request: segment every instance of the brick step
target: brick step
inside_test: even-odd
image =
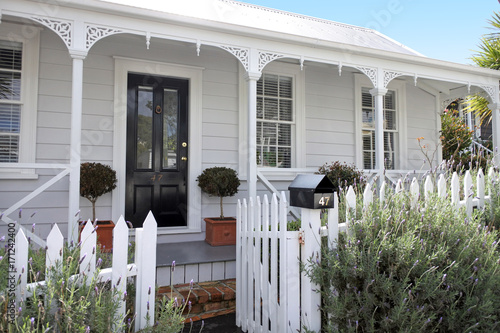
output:
[[[191,309],[188,314],[187,306],[184,314],[187,316],[186,322],[201,320],[235,312],[236,306],[236,279],[227,279],[227,280],[193,283],[192,288],[189,283],[185,284],[179,284],[172,286],[160,287],[158,291],[158,297],[167,297],[168,299],[177,297],[178,301],[183,300],[191,301]],[[187,298],[189,294],[189,300]]]

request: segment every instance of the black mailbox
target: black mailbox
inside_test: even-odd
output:
[[[334,187],[332,183],[326,175],[318,175],[298,175],[289,186],[290,196],[290,205],[298,207],[313,209],[330,208],[334,207],[333,197]]]

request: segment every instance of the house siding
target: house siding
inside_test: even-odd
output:
[[[428,164],[422,164],[425,157],[418,144],[417,138],[424,137],[422,144],[429,144],[428,152],[430,157],[436,148],[436,142],[439,137],[438,129],[436,128],[437,124],[438,110],[436,110],[436,97],[416,87],[412,84],[406,84],[406,91],[407,119],[407,135],[406,135],[408,151],[407,160],[408,165],[403,166],[404,169],[412,170],[429,169]],[[434,159],[434,165],[436,167],[437,153]]]
[[[332,66],[307,66],[305,70],[306,89],[306,108],[305,112],[306,120],[306,167],[318,169],[323,164],[335,161],[344,161],[348,163],[354,163],[355,150],[354,129],[354,93],[353,86],[354,82],[353,75],[347,72],[340,76],[337,69]]]
[[[193,45],[162,40],[152,39],[149,51],[143,38],[124,34],[107,37],[95,44],[84,61],[83,78],[82,151],[82,161],[94,161],[112,165],[116,169],[125,166],[113,165],[114,129],[115,117],[127,117],[114,114],[115,56],[203,68],[202,83],[202,169],[216,165],[238,169],[240,154],[246,151],[239,139],[240,95],[239,83],[241,66],[234,56],[219,48],[203,46],[198,57]],[[335,161],[354,163],[356,154],[355,137],[355,85],[352,71],[345,70],[340,77],[336,66],[309,64],[304,67],[304,103],[303,118],[296,121],[304,121],[304,131],[297,134],[304,144],[303,167],[316,170],[323,164]],[[70,155],[72,60],[63,42],[50,30],[44,29],[41,34],[36,163],[68,163]],[[52,223],[57,222],[65,236],[68,204],[68,181],[67,176],[23,207],[23,217],[19,220],[29,228],[33,220],[37,222],[37,232],[45,238]],[[415,138],[422,136],[431,138],[435,133],[435,129],[429,126],[429,118],[435,124],[435,98],[409,84],[406,90],[407,124],[406,138],[408,147],[409,168],[420,168],[422,157]],[[5,209],[57,174],[60,170],[40,169],[37,180],[2,180],[2,189],[0,193],[0,210]],[[219,201],[202,193],[202,216],[219,216]],[[247,184],[243,181],[238,194],[234,197],[224,199],[226,216],[236,215],[235,204],[237,200],[246,197]],[[106,194],[97,201],[97,216],[105,220],[111,216],[111,194]],[[287,176],[277,180],[272,180],[277,189],[286,191],[293,176]],[[89,201],[81,198],[81,219],[91,218],[91,207]],[[177,241],[197,240],[205,237],[201,234],[175,236]],[[269,193],[263,185],[258,184],[259,194]],[[36,211],[36,216],[30,220],[30,215]],[[151,63],[153,74],[155,64]]]

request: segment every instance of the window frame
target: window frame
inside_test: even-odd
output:
[[[37,112],[39,64],[40,28],[12,23],[3,22],[0,26],[0,39],[22,43],[21,95],[19,102],[21,106],[21,121],[19,137],[19,156],[18,163],[30,163],[34,163],[36,158],[36,146]],[[14,167],[17,163],[12,163],[14,168],[0,168],[0,179],[34,179],[38,178],[34,169],[22,169]]]
[[[293,111],[293,123],[291,129],[291,168],[286,168],[257,166],[258,170],[264,174],[269,179],[294,179],[298,169],[302,169],[306,167],[305,163],[306,159],[304,146],[305,144],[305,117],[304,113],[305,107],[305,76],[299,65],[286,63],[278,61],[274,61],[267,65],[262,73],[283,76],[292,77]],[[241,97],[239,101],[240,110],[243,110],[239,114],[239,148],[246,147],[248,144],[247,140],[248,134],[247,124],[248,118],[248,82],[244,79],[245,71],[240,65],[239,76],[239,93]],[[247,164],[248,158],[246,154],[247,149],[240,149],[238,174],[244,178],[247,174]]]
[[[395,91],[396,121],[397,131],[389,130],[383,132],[397,133],[398,136],[395,155],[394,168],[389,170],[400,170],[404,168],[407,157],[407,143],[406,108],[406,95],[405,82],[402,80],[394,79],[389,83],[387,90]],[[363,129],[362,108],[362,89],[364,88],[373,89],[373,85],[367,77],[361,74],[355,74],[355,122],[356,154],[356,167],[362,170],[377,170],[375,169],[364,169],[363,148],[363,139],[362,135]]]

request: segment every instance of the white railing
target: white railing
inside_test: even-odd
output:
[[[334,192],[334,208],[327,210],[328,219],[326,227],[321,225],[320,210],[301,209],[301,231],[287,231],[288,205],[285,193],[282,192],[279,199],[274,193],[270,203],[267,197],[238,201],[237,212],[236,273],[237,274],[236,323],[245,332],[297,332],[304,326],[315,332],[321,332],[321,317],[318,305],[321,304],[320,294],[312,291],[321,287],[311,284],[309,279],[300,270],[300,264],[307,264],[308,260],[321,261],[321,237],[327,236],[329,248],[336,248],[339,232],[347,231],[347,222],[339,223],[338,198]],[[446,179],[444,174],[440,175],[435,187],[429,174],[425,179],[422,192],[416,178],[413,178],[408,190],[413,199],[411,204],[416,205],[419,200],[429,200],[431,193],[437,192],[438,196],[448,198],[456,208],[465,207],[467,214],[471,215],[474,207],[483,208],[492,195],[486,195],[484,173],[479,169],[474,187],[470,171],[465,172],[461,187],[458,174],[454,172],[450,179]],[[345,195],[346,212],[345,221],[355,214],[356,204],[356,195],[351,185]],[[371,185],[367,184],[362,195],[363,208],[377,199]],[[385,201],[387,184],[383,183],[378,192],[378,200]],[[400,178],[393,189],[395,192],[406,191]],[[497,173],[491,168],[488,173],[489,180],[497,179]],[[461,196],[460,186],[463,190]]]
[[[66,164],[55,164],[33,163],[0,163],[0,169],[41,169],[63,169],[61,171],[46,182],[12,205],[3,211],[0,211],[0,220],[7,224],[15,223],[12,219],[8,217],[9,215],[23,207],[27,203],[42,193],[47,189],[62,179],[70,173],[70,166]],[[37,235],[28,230],[16,222],[16,229],[21,229],[24,233],[27,236],[41,247],[46,247],[46,242]],[[77,223],[76,220],[68,223]],[[69,224],[67,228],[71,228]]]
[[[119,295],[123,295],[116,300],[120,303],[119,315],[125,318],[126,310],[125,301],[123,297],[126,290],[127,277],[136,276],[135,325],[137,330],[153,324],[154,312],[154,305],[148,308],[148,304],[155,304],[156,258],[157,223],[150,211],[144,222],[143,227],[135,229],[135,263],[128,265],[129,227],[121,216],[113,230],[113,248],[112,267],[102,269],[99,273],[97,278],[101,281],[111,281],[113,287],[117,289]],[[20,279],[16,290],[16,297],[17,305],[21,301],[32,295],[37,286],[45,285],[45,281],[41,281],[27,284],[28,268],[28,250],[29,244],[23,229],[19,229],[15,238],[15,264],[16,280]],[[94,255],[97,244],[97,239],[93,224],[89,222],[84,227],[81,234],[80,257],[80,274],[84,272],[88,276],[93,276],[96,271],[96,256]],[[63,260],[64,238],[56,223],[47,237],[46,245],[46,271]]]

